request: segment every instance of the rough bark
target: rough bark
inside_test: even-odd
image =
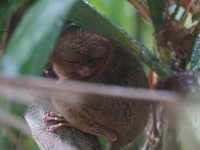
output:
[[[72,128],[68,128],[62,129],[57,132],[50,132],[48,131],[48,127],[45,122],[44,124],[43,118],[46,112],[53,111],[55,110],[53,108],[49,101],[43,101],[45,102],[35,104],[29,108],[26,114],[25,113],[25,118],[29,125],[31,129],[33,137],[39,146],[41,150],[101,150],[100,146],[96,137],[82,132],[76,129]]]

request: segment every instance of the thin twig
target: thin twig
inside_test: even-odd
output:
[[[151,22],[150,15],[147,5],[146,5],[139,0],[128,0],[138,11],[144,18],[146,20],[149,22]]]
[[[20,98],[22,103],[28,104],[34,100],[36,96],[46,97],[50,97],[52,96],[58,99],[63,99],[63,97],[69,97],[71,98],[65,98],[66,101],[71,101],[72,98],[78,94],[85,94],[102,95],[107,96],[122,97],[131,99],[135,101],[136,100],[155,101],[162,102],[166,102],[173,103],[179,101],[180,96],[173,92],[158,90],[152,90],[118,86],[89,83],[67,80],[66,82],[59,83],[55,80],[47,79],[36,77],[12,77],[14,78],[8,77],[0,76],[0,95],[10,98]]]
[[[9,113],[4,111],[1,109],[0,110],[0,123],[10,126],[14,128],[18,129],[23,133],[30,136],[30,132],[29,128],[23,119],[20,118]]]

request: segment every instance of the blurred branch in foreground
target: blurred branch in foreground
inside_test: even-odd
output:
[[[30,126],[33,134],[33,136],[41,148],[51,150],[58,149],[58,145],[62,143],[63,145],[68,144],[72,140],[73,146],[77,147],[78,143],[84,147],[85,143],[90,142],[94,144],[88,144],[89,147],[99,147],[94,136],[88,141],[83,140],[89,138],[79,131],[75,131],[75,134],[72,128],[67,128],[65,132],[60,132],[65,134],[67,135],[63,135],[59,133],[47,133],[47,126],[42,122],[45,112],[54,111],[51,105],[50,101],[51,97],[66,97],[65,101],[72,101],[76,98],[77,94],[91,94],[112,96],[116,96],[129,98],[131,101],[131,98],[136,98],[140,100],[144,100],[158,102],[163,102],[168,104],[172,104],[172,106],[181,100],[182,96],[173,92],[157,90],[155,91],[146,89],[138,89],[126,87],[115,86],[111,86],[99,84],[92,84],[75,81],[66,81],[60,84],[58,81],[54,80],[47,79],[35,77],[8,77],[0,76],[0,95],[4,96],[8,98],[14,99],[19,98],[16,100],[22,99],[20,102],[26,105],[28,105],[34,101],[34,106],[30,109],[26,115],[26,119]],[[63,146],[60,146],[59,150],[63,150]],[[71,145],[68,145],[67,148],[71,147]],[[79,138],[82,136],[86,138]]]
[[[91,137],[91,142],[90,139],[90,134],[89,137],[89,141],[85,142],[88,136],[83,133],[72,128],[67,128],[65,132],[60,132],[67,135],[63,135],[59,133],[47,133],[47,127],[42,121],[43,115],[50,110],[50,111],[54,111],[52,107],[50,102],[51,96],[56,97],[61,97],[65,96],[67,100],[73,101],[77,94],[95,94],[111,96],[116,96],[125,97],[131,99],[136,97],[137,99],[158,102],[163,102],[169,104],[176,107],[177,102],[183,102],[189,100],[191,96],[189,95],[184,98],[177,94],[173,92],[156,90],[156,91],[146,89],[138,89],[125,87],[101,85],[97,84],[92,84],[74,81],[67,81],[63,83],[60,83],[55,80],[53,80],[35,77],[8,77],[0,76],[0,95],[4,96],[22,103],[26,105],[31,104],[34,100],[34,106],[31,107],[26,115],[26,119],[30,126],[34,137],[39,145],[46,150],[54,150],[58,148],[57,146],[61,143],[64,145],[67,143],[68,144],[68,148],[71,147],[68,143],[72,141],[72,147],[76,147],[80,144],[84,147],[86,143],[90,142],[94,144],[87,144],[91,148],[98,147],[95,137]],[[16,128],[22,129],[27,127],[17,127],[21,122],[14,117],[4,113],[0,111],[0,121],[4,120],[5,123],[13,125]],[[197,94],[192,94],[193,99],[198,101],[199,97],[198,91]],[[63,150],[63,146],[60,146],[59,150]],[[14,120],[18,120],[15,123],[11,122]],[[78,150],[81,148],[75,148]],[[24,100],[17,101],[21,99]],[[64,136],[64,141],[62,140]]]
[[[97,84],[86,83],[75,81],[66,81],[62,83],[59,83],[55,80],[47,79],[36,77],[10,77],[0,76],[0,95],[12,99],[20,98],[20,102],[27,105],[35,100],[38,100],[36,96],[48,98],[52,96],[57,98],[62,97],[71,97],[64,100],[68,101],[74,99],[77,94],[89,94],[100,95],[120,97],[129,98],[131,101],[131,98],[137,98],[138,100],[151,101],[163,102],[170,103],[174,103],[178,101],[181,97],[177,94],[173,92],[158,90],[155,91],[146,89],[141,89],[126,87]]]

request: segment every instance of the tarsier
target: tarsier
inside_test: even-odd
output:
[[[68,79],[72,80],[87,81],[85,82],[107,84],[124,86],[145,87],[147,86],[146,78],[142,66],[136,58],[132,54],[130,50],[105,38],[80,27],[74,25],[65,29],[60,36],[54,48],[54,51],[50,60],[54,70],[60,80],[64,81]],[[134,101],[129,99],[114,97],[91,95],[78,96],[79,101],[76,103],[66,102],[55,99],[52,100],[53,104],[60,115],[49,112],[44,118],[46,122],[53,122],[55,123],[48,128],[51,130],[56,130],[59,128],[64,126],[69,127],[73,127],[90,134],[98,136],[105,136],[111,144],[113,150],[117,150],[120,149],[134,140],[138,135],[142,133],[147,123],[150,110],[150,104],[143,101]]]

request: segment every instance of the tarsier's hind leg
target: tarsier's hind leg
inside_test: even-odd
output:
[[[77,120],[76,125],[81,125],[76,127],[81,129],[79,130],[81,130],[88,133],[95,135],[99,137],[101,136],[105,136],[109,141],[109,142],[113,143],[113,142],[117,141],[117,133],[111,129],[107,128],[106,127],[102,125],[97,122],[93,121],[95,120],[89,117],[91,116],[87,115],[83,114],[85,113],[81,113],[79,117],[81,117]]]
[[[112,130],[105,127],[94,121],[87,115],[84,115],[79,113],[78,116],[79,116],[77,119],[77,111],[76,114],[73,118],[73,114],[70,114],[70,116],[74,119],[70,119],[69,121],[58,113],[50,112],[46,114],[45,113],[44,122],[48,124],[49,128],[48,130],[53,132],[58,130],[61,128],[69,127],[73,127],[78,129],[82,131],[93,135],[100,136],[104,136],[112,143],[116,141],[117,139],[117,134],[113,131]]]

